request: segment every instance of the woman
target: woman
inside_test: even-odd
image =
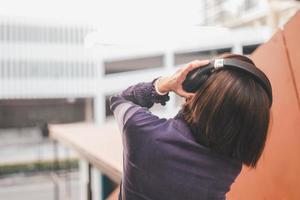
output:
[[[171,76],[158,78],[151,82],[138,84],[130,87],[118,95],[112,96],[110,100],[111,108],[122,131],[123,143],[123,177],[120,189],[120,199],[127,199],[131,200],[140,199],[167,200],[225,199],[231,185],[240,172],[243,164],[250,167],[255,168],[263,150],[266,139],[269,122],[270,110],[270,99],[261,84],[256,79],[241,71],[224,69],[213,72],[194,94],[184,91],[182,85],[188,73],[194,69],[207,65],[209,60],[191,62]],[[176,116],[170,119],[159,118],[148,110],[155,102],[164,105],[169,99],[168,92],[173,92],[185,98],[186,102]],[[250,59],[240,55],[231,54],[224,57],[245,61],[254,64]]]

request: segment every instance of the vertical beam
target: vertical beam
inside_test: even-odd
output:
[[[53,142],[54,164],[54,174],[57,174],[59,169],[59,158],[58,145],[57,141],[55,141]],[[55,200],[59,200],[59,183],[56,181],[54,181],[54,198]]]
[[[103,91],[104,89],[102,84],[101,86],[101,80],[105,79],[104,78],[104,70],[103,63],[102,59],[98,59],[98,65],[93,65],[96,67],[95,72],[96,72],[95,89],[94,108],[94,122],[97,124],[101,124],[105,122],[105,117],[106,119],[105,112],[105,95]],[[93,183],[91,187],[92,187],[94,200],[103,200],[103,193],[102,189],[103,185],[102,180],[102,174],[98,171],[95,168],[92,172],[91,176],[93,177]]]
[[[97,169],[93,167],[92,166],[91,174],[92,178],[91,187],[93,189],[92,198],[94,200],[100,200],[104,199],[103,190],[102,176],[101,172]]]
[[[80,191],[80,200],[87,200],[88,195],[88,191],[87,187],[88,183],[88,162],[82,159],[80,159],[79,164],[79,173]]]
[[[94,101],[94,122],[97,124],[102,124],[105,120],[105,95],[101,93],[99,93],[95,96]]]
[[[104,91],[104,85],[101,85],[102,81],[104,78],[104,70],[103,63],[102,59],[98,59],[97,63],[99,64],[93,66],[97,67],[96,68],[95,70],[96,76],[95,81],[95,85],[94,92],[95,90],[94,103],[94,122],[97,124],[103,124],[101,123],[105,122],[105,95],[103,91]]]
[[[71,173],[72,169],[71,170],[70,151],[68,148],[64,148],[65,152],[66,160],[65,158],[66,162],[66,168],[65,172],[66,170],[65,179],[65,199],[72,199],[72,191],[71,178],[71,174],[68,173]]]
[[[241,54],[243,54],[243,47],[240,41],[235,41],[233,45],[232,53]]]
[[[91,200],[93,199],[92,192],[92,176],[91,172],[92,174],[91,170],[92,172],[92,167],[90,163],[88,163],[88,175],[87,190],[87,200]]]
[[[92,99],[90,98],[86,98],[85,101],[85,121],[88,122],[92,122],[93,120],[93,110]]]
[[[273,32],[277,29],[278,25],[278,13],[277,15],[275,8],[274,9],[275,4],[274,6],[274,1],[270,0],[268,2],[267,0],[268,6],[267,22],[267,26],[271,28],[272,32]]]
[[[174,50],[173,52],[170,48],[168,51],[167,49],[165,54],[164,61],[164,67],[166,72],[170,74],[171,72],[175,73],[175,69],[174,62],[175,64]],[[166,106],[166,112],[168,115],[172,115],[172,116],[168,116],[166,117],[170,117],[174,116],[176,111],[176,100],[175,96],[177,96],[173,93],[169,93],[170,99]]]

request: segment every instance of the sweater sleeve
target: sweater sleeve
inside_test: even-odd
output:
[[[159,95],[155,89],[154,84],[157,79],[155,79],[151,82],[144,82],[131,86],[125,90],[118,94],[114,95],[110,97],[110,108],[113,113],[116,120],[119,126],[121,131],[123,131],[124,126],[129,119],[136,113],[138,112],[144,119],[148,117],[149,119],[153,118],[152,114],[147,110],[152,107],[154,103],[159,103],[164,106],[169,99],[168,93],[164,95]]]

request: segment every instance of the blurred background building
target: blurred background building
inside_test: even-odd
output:
[[[202,12],[204,16],[201,24],[210,25],[220,25],[235,29],[249,27],[263,27],[265,26],[274,30],[285,23],[299,8],[299,1],[289,0],[240,0],[242,1],[234,0],[214,0],[210,1],[206,0],[202,3],[204,4]]]
[[[0,16],[0,189],[0,199],[79,199],[79,182],[83,175],[79,172],[84,168],[85,163],[78,164],[78,158],[74,153],[51,141],[47,137],[47,123],[65,123],[85,121],[103,123],[112,120],[108,104],[108,97],[132,84],[173,72],[177,67],[195,59],[209,58],[228,52],[250,54],[262,43],[268,39],[275,29],[285,23],[299,8],[299,1],[253,0],[202,0],[199,9],[199,17],[197,26],[224,26],[229,28],[229,32],[223,35],[208,34],[199,36],[193,43],[188,43],[173,48],[158,45],[153,48],[140,47],[132,50],[123,49],[117,52],[118,46],[103,45],[102,50],[106,52],[102,56],[102,51],[88,49],[84,47],[85,36],[89,33],[99,30],[95,25],[82,24],[71,22],[62,22],[37,18],[6,16]],[[164,108],[157,106],[153,108],[154,112],[166,117],[174,115],[180,107],[181,99],[173,96],[169,104]]]
[[[38,194],[33,194],[29,185],[22,195],[29,195],[27,199],[35,199],[48,198],[54,195],[53,191],[44,192],[56,180],[47,173],[59,170],[55,160],[59,159],[64,160],[62,168],[71,167],[76,168],[77,164],[71,160],[74,156],[60,146],[55,145],[47,139],[47,123],[64,123],[89,120],[86,107],[92,103],[93,92],[91,91],[95,84],[99,62],[86,53],[83,45],[85,35],[94,29],[86,25],[54,22],[33,18],[25,18],[9,16],[0,16],[0,124],[0,164],[0,176],[7,180],[13,173],[16,181],[21,183],[23,175],[38,174],[39,178],[31,177],[37,180],[45,178],[41,172],[45,171],[51,184],[45,185]],[[0,199],[18,199],[18,185],[7,192],[6,189],[0,192]],[[18,174],[22,174],[20,179]]]

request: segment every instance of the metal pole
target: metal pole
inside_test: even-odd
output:
[[[69,150],[68,148],[65,148],[66,158],[65,175],[65,193],[66,199],[72,199],[71,194],[72,185],[71,184],[71,173],[72,173],[70,157]]]
[[[57,141],[54,141],[53,145],[54,155],[54,174],[57,174],[57,172],[59,168],[58,152],[58,148]],[[59,183],[56,181],[54,181],[54,200],[59,200]]]
[[[88,177],[87,192],[87,198],[88,200],[92,200],[92,187],[91,189],[92,185],[92,180],[91,173],[92,167],[90,163],[88,165]]]

